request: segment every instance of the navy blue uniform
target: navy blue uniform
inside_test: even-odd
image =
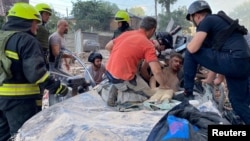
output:
[[[250,124],[250,111],[248,99],[250,96],[248,88],[248,79],[250,71],[250,51],[247,43],[243,35],[236,31],[233,32],[223,45],[220,51],[212,49],[213,44],[214,46],[216,36],[219,32],[228,27],[230,27],[228,23],[218,16],[214,15],[207,15],[200,23],[197,28],[197,32],[202,31],[207,33],[207,36],[200,49],[196,52],[192,54],[187,50],[185,54],[184,63],[184,86],[185,90],[189,93],[193,91],[194,81],[198,64],[207,68],[213,71],[224,75],[226,79],[227,85],[229,92],[229,99],[235,112],[239,115],[246,124]]]

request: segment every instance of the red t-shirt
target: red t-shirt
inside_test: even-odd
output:
[[[110,54],[110,56],[107,62],[106,68],[107,70],[113,77],[124,80],[129,80],[133,79],[137,71],[137,67],[141,60],[146,60],[148,63],[153,61],[157,61],[156,51],[154,46],[152,42],[146,37],[142,30],[132,30],[134,31],[129,31],[125,32],[118,37],[113,40],[114,45]]]

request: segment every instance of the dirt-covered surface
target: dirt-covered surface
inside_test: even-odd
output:
[[[129,112],[118,112],[107,105],[95,91],[89,91],[89,92],[79,95],[56,104],[34,116],[25,123],[19,131],[15,141],[145,141],[147,138],[151,130],[154,126],[167,111],[152,111],[144,110]]]

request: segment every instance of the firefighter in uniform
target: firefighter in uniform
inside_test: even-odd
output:
[[[46,60],[46,66],[49,67],[48,60],[49,45],[48,40],[50,34],[48,29],[46,27],[46,23],[47,23],[49,19],[52,14],[52,9],[48,4],[42,3],[40,3],[35,6],[35,7],[40,13],[42,21],[37,31],[37,35],[36,36],[38,40],[41,44],[43,50],[44,56]]]
[[[9,11],[7,16],[8,20],[3,26],[3,31],[18,31],[10,37],[5,46],[5,52],[6,56],[10,58],[12,62],[10,70],[11,70],[12,76],[10,79],[6,79],[0,87],[0,141],[5,141],[14,137],[20,127],[30,118],[37,113],[36,99],[39,95],[41,90],[48,89],[50,92],[50,94],[57,94],[66,95],[69,89],[59,81],[57,81],[52,78],[47,70],[44,58],[39,41],[34,37],[37,31],[38,25],[41,21],[39,12],[32,6],[27,3],[20,2],[15,4]]]
[[[125,11],[123,10],[119,10],[115,15],[115,20],[118,24],[118,28],[114,31],[114,34],[112,39],[116,38],[117,37],[122,33],[126,31],[133,30],[130,26],[129,24],[130,20],[129,14]]]

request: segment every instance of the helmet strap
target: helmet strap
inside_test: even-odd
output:
[[[123,31],[122,32],[126,30],[129,26],[129,24],[125,21],[120,22],[123,24],[121,25],[123,26],[119,27],[119,30]]]
[[[193,15],[189,15],[192,16],[192,20],[193,18],[192,22],[195,26],[196,28],[198,26],[195,21],[194,18],[194,13]]]

